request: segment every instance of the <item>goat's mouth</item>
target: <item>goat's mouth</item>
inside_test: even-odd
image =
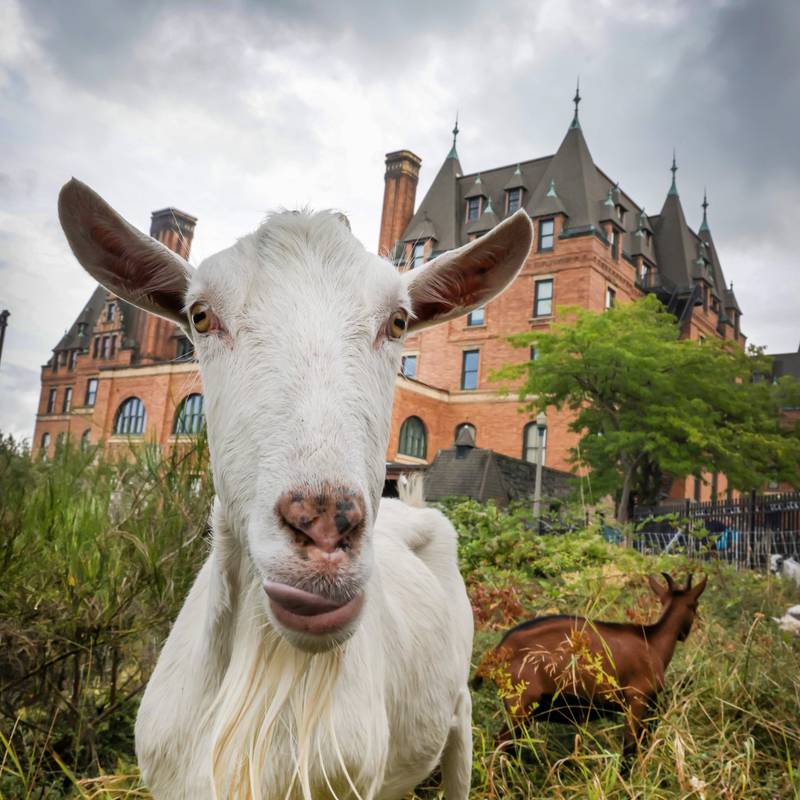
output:
[[[364,595],[360,593],[351,599],[339,602],[283,583],[265,581],[263,587],[270,601],[270,607],[277,621],[283,626],[294,632],[317,636],[335,633],[356,619],[363,605]]]

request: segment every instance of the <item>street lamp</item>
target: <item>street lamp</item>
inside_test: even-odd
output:
[[[544,412],[540,412],[536,417],[537,437],[537,454],[535,480],[534,500],[533,511],[534,520],[538,522],[540,518],[541,495],[545,437],[547,428],[547,419]]]
[[[4,340],[8,317],[10,316],[10,312],[7,310],[3,310],[0,314],[0,361],[2,358],[2,353]]]

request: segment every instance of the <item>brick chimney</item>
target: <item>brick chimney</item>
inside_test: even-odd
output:
[[[177,329],[175,324],[166,319],[151,314],[140,312],[131,328],[132,337],[138,342],[138,362],[143,363],[158,363],[174,359],[177,351]],[[184,258],[188,260],[197,218],[172,207],[152,212],[151,219],[150,235]]]
[[[150,235],[184,258],[188,259],[197,218],[187,214],[174,208],[166,208],[161,210],[152,212],[151,221]]]
[[[386,154],[385,184],[378,253],[384,255],[389,253],[408,225],[413,215],[421,159],[409,150],[401,150]]]

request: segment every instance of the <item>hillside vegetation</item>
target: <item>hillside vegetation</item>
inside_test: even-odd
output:
[[[13,440],[0,441],[0,798],[147,798],[136,774],[132,732],[138,700],[167,631],[208,548],[206,522],[213,490],[206,475],[206,453],[202,442],[163,459],[156,448],[141,448],[133,458],[113,464],[92,452],[63,451],[52,463],[34,462]],[[559,536],[537,536],[529,529],[526,509],[505,512],[469,501],[450,501],[443,508],[459,530],[461,563],[476,615],[475,665],[509,625],[536,613],[569,612],[605,620],[654,620],[658,605],[646,585],[646,574],[665,570],[682,579],[689,569],[709,571],[709,587],[701,600],[699,621],[672,663],[653,740],[626,778],[619,775],[622,718],[611,718],[579,728],[534,723],[515,751],[493,749],[504,714],[496,689],[488,683],[474,695],[475,749],[472,799],[483,798],[651,798],[761,798],[771,800],[800,797],[800,641],[779,632],[771,618],[800,600],[799,590],[779,580],[751,573],[735,573],[714,562],[692,565],[679,556],[651,557],[608,544],[591,527]],[[416,797],[431,800],[438,796],[435,777]]]

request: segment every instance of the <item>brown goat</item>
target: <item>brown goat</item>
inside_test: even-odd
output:
[[[691,573],[684,588],[678,588],[668,574],[662,572],[667,584],[664,588],[653,575],[648,578],[650,586],[662,603],[663,611],[659,620],[649,625],[592,621],[579,617],[558,615],[535,618],[519,625],[506,633],[499,645],[484,658],[477,671],[473,686],[477,688],[484,677],[491,678],[500,688],[511,721],[499,737],[500,744],[513,738],[513,729],[526,717],[572,723],[587,721],[611,711],[624,712],[626,717],[623,756],[627,762],[646,733],[644,722],[664,684],[664,677],[678,641],[686,640],[695,618],[699,598],[706,586],[706,576],[693,588]]]

